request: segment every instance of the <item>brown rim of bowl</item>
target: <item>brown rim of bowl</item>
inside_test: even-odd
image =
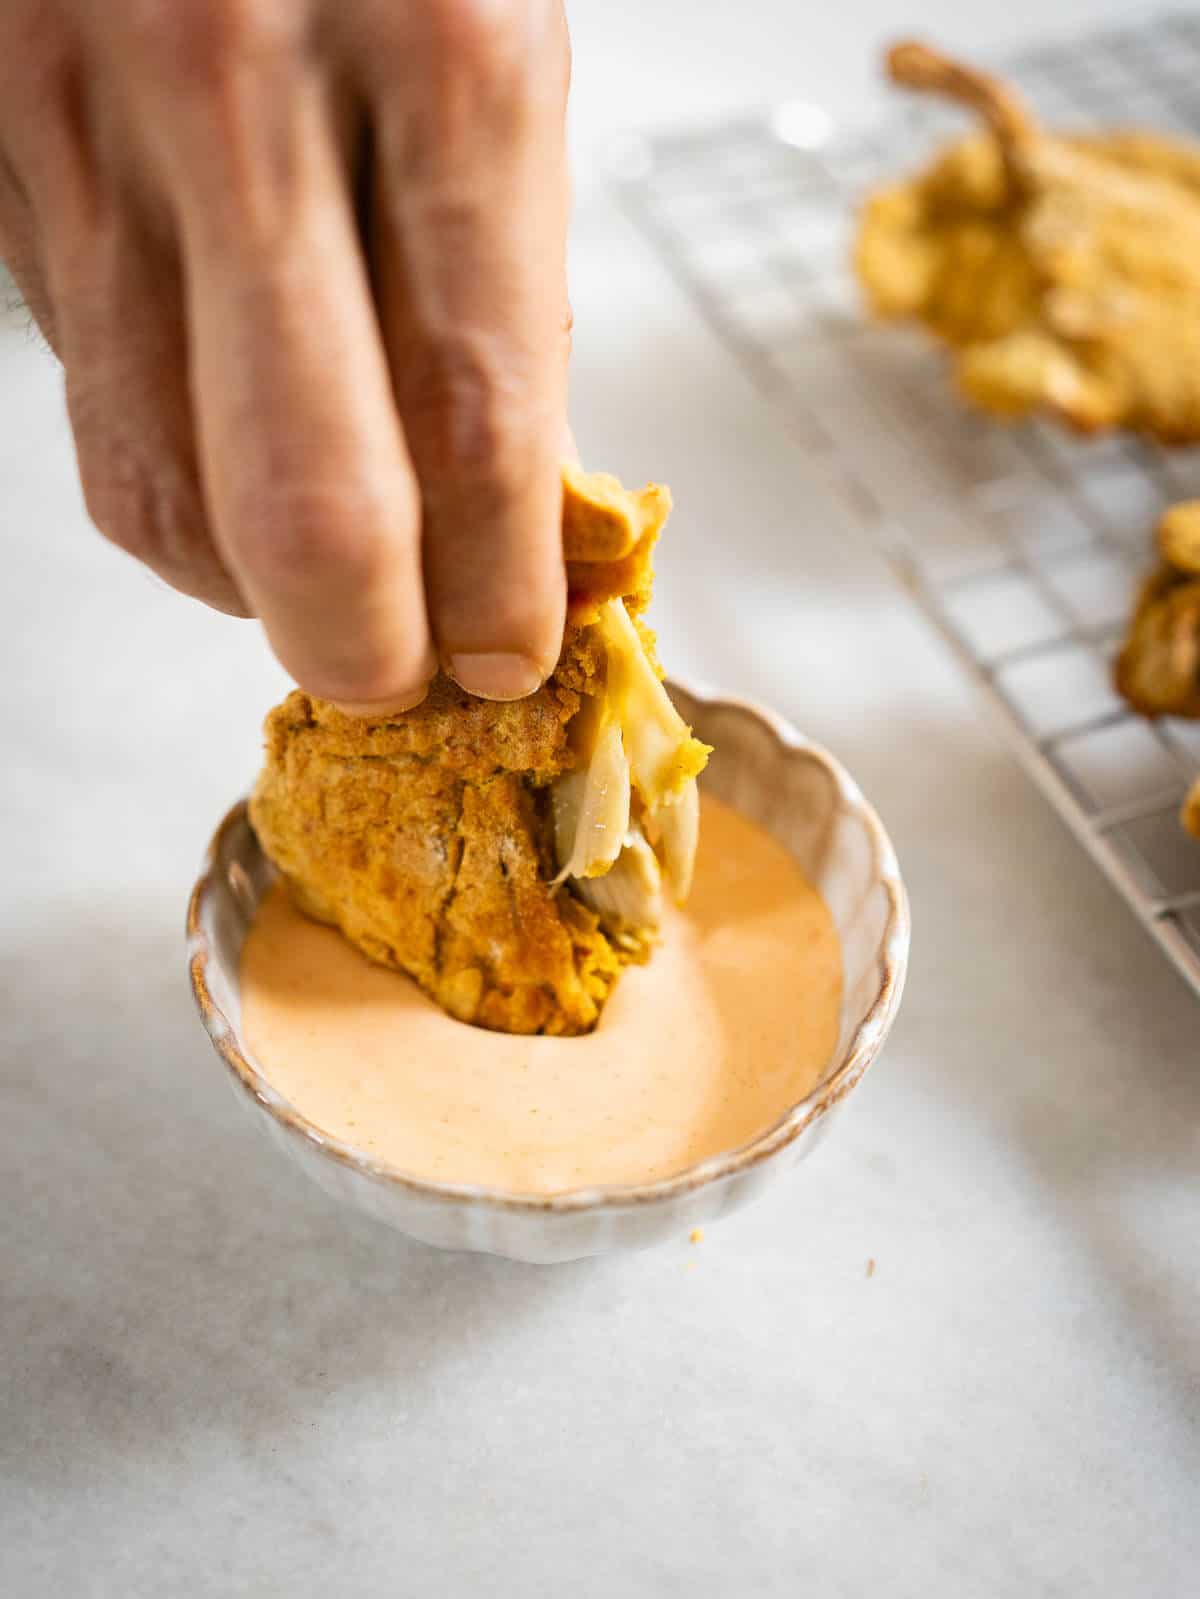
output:
[[[240,1086],[288,1132],[305,1140],[342,1166],[421,1197],[453,1204],[485,1204],[500,1211],[528,1213],[573,1213],[662,1202],[753,1169],[784,1149],[853,1090],[875,1057],[895,1017],[904,988],[910,931],[909,907],[894,851],[880,820],[848,773],[825,749],[804,737],[784,718],[764,707],[681,680],[677,686],[693,700],[713,710],[739,711],[767,728],[783,751],[807,753],[824,765],[835,784],[840,801],[863,817],[872,845],[874,866],[888,901],[888,914],[881,939],[880,992],[853,1034],[844,1060],[837,1070],[768,1128],[736,1148],[712,1156],[671,1176],[645,1184],[592,1186],[543,1195],[515,1193],[479,1185],[446,1183],[416,1178],[325,1133],[295,1110],[271,1085],[240,1048],[233,1025],[213,1001],[206,977],[211,946],[201,923],[201,906],[212,885],[226,834],[246,817],[247,802],[241,799],[227,813],[214,834],[189,902],[187,924],[190,979],[193,995],[210,1040]]]

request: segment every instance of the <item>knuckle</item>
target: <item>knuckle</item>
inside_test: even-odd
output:
[[[307,588],[315,578],[326,578],[334,571],[340,583],[368,582],[379,571],[386,544],[381,535],[388,519],[384,497],[359,488],[313,483],[272,490],[233,514],[241,533],[242,561],[260,583],[277,588]]]
[[[446,44],[464,51],[478,50],[482,52],[504,46],[520,11],[526,9],[516,0],[433,0],[430,10],[433,24]]]
[[[223,80],[244,61],[277,51],[290,33],[288,12],[296,10],[275,0],[142,0],[141,4],[126,9],[129,48],[172,81],[214,82]]]
[[[101,533],[111,542],[155,570],[180,571],[186,567],[197,536],[194,506],[189,506],[176,487],[155,472],[120,438],[108,432],[89,433],[76,424],[81,482],[88,514]]]
[[[517,83],[522,79],[529,56],[531,12],[536,8],[526,0],[434,0],[429,9],[429,22],[438,54],[453,67],[456,75],[464,75],[479,83],[494,87]]]
[[[103,537],[178,589],[237,616],[250,614],[212,544],[193,457],[164,438],[158,446],[111,425],[100,402],[105,389],[95,385],[83,389],[68,376],[68,394],[82,490],[87,513]]]
[[[377,90],[393,104],[397,80],[407,86],[406,115],[427,122],[437,139],[452,133],[451,147],[477,136],[481,125],[506,143],[529,135],[532,117],[549,107],[561,117],[570,77],[570,50],[561,0],[424,0],[420,6],[379,6],[369,37],[372,55],[367,71]]]
[[[511,474],[533,434],[529,384],[510,359],[490,339],[461,335],[439,341],[409,366],[403,382],[402,403],[409,440],[418,456],[426,494],[440,479],[449,480],[460,474],[502,482]]]

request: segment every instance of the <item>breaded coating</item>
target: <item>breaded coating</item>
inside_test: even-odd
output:
[[[1185,801],[1181,813],[1181,821],[1185,829],[1195,837],[1200,838],[1200,780],[1196,780]]]
[[[1164,513],[1155,532],[1160,563],[1143,585],[1114,674],[1117,689],[1134,710],[1148,717],[1167,715],[1200,719],[1200,504],[1199,500],[1177,503]],[[1198,780],[1187,796],[1180,817],[1185,829],[1200,839],[1200,784]]]
[[[1168,715],[1200,719],[1200,501],[1187,501],[1171,507],[1161,518],[1156,534],[1160,563],[1144,584],[1114,674],[1117,690],[1137,712],[1149,717]]]
[[[335,925],[370,958],[410,974],[448,1013],[465,1022],[514,1033],[576,1034],[591,1030],[625,960],[645,958],[653,929],[614,923],[583,902],[572,881],[556,881],[555,784],[588,758],[573,723],[584,706],[603,706],[608,672],[606,644],[597,618],[604,602],[626,604],[645,650],[654,641],[637,616],[651,594],[650,552],[671,504],[664,488],[629,495],[613,480],[564,469],[564,542],[572,604],[562,655],[552,677],[530,698],[509,704],[473,699],[446,677],[438,677],[422,705],[391,718],[358,719],[297,690],[267,716],[265,763],[249,809],[257,836],[305,912]],[[692,772],[708,753],[681,725]]]
[[[903,44],[888,54],[889,75],[899,84],[948,96],[982,114],[989,128],[948,147],[924,174],[869,198],[856,241],[855,265],[874,315],[888,320],[918,320],[953,349],[956,379],[968,400],[1000,417],[1047,413],[1086,433],[1122,426],[1170,443],[1200,439],[1200,151],[1182,142],[1134,130],[1062,138],[1042,131],[1007,88],[918,44]]]
[[[625,490],[614,476],[602,473],[589,474],[572,465],[563,465],[563,538],[572,615],[579,618],[608,597],[622,596],[629,611],[637,615],[649,604],[653,583],[652,553],[658,536],[672,509],[670,490],[664,485],[650,484],[640,491]]]

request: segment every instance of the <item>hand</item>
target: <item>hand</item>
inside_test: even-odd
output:
[[[439,661],[469,690],[502,699],[530,692],[553,667],[561,644],[565,598],[559,489],[569,332],[564,263],[568,190],[563,129],[570,56],[560,0],[105,0],[4,0],[0,8],[0,251],[61,362],[88,512],[104,534],[180,589],[234,614],[260,616],[278,658],[307,691],[357,710],[416,702]]]

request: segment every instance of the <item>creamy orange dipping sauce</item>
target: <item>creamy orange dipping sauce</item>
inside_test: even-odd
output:
[[[761,828],[706,797],[694,888],[685,911],[670,911],[651,962],[625,970],[593,1034],[572,1038],[515,1037],[477,1029],[448,1018],[408,979],[371,963],[333,930],[304,918],[280,886],[265,899],[245,943],[241,966],[243,1033],[262,1072],[302,1115],[324,1131],[414,1176],[533,1193],[656,1180],[744,1142],[773,1123],[817,1082],[837,1043],[842,978],[840,950],[831,915],[788,852]]]

